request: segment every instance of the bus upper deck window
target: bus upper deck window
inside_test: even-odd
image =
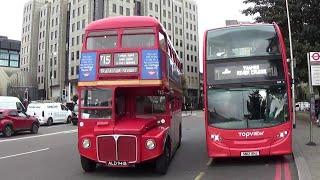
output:
[[[123,31],[122,42],[122,47],[125,48],[150,48],[154,47],[155,43],[155,35],[153,31],[154,30],[150,28],[148,29],[127,29]]]
[[[87,39],[87,50],[92,50],[105,49],[116,48],[117,46],[117,42],[118,36],[116,31],[102,31],[100,32],[93,32],[89,33],[89,37]]]

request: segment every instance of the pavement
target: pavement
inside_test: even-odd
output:
[[[309,112],[296,112],[296,127],[294,130],[294,145],[293,143],[294,150],[295,162],[297,167],[299,179],[304,180],[320,180],[320,128],[314,125],[312,126],[313,134],[312,132],[313,138],[312,142],[317,144],[314,146],[305,145],[310,141],[310,121]]]

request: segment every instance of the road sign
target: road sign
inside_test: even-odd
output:
[[[311,65],[311,76],[312,86],[320,86],[320,65]]]
[[[319,62],[320,64],[320,52],[310,52],[310,62]]]

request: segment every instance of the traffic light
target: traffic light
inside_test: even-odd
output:
[[[62,98],[65,99],[67,94],[67,93],[66,89],[62,89]]]

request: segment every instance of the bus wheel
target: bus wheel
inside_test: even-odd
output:
[[[49,119],[48,117],[47,126],[51,126],[53,123],[53,119],[50,117]]]
[[[164,175],[168,172],[167,171],[170,161],[171,156],[170,153],[170,147],[169,143],[166,143],[163,154],[156,160],[155,165],[155,169],[156,173],[163,175]]]
[[[85,172],[91,172],[95,171],[96,167],[96,162],[89,159],[85,157],[81,156],[81,163],[82,167]]]
[[[180,123],[179,130],[179,136],[178,147],[179,149],[181,145],[182,133],[182,128]]]

